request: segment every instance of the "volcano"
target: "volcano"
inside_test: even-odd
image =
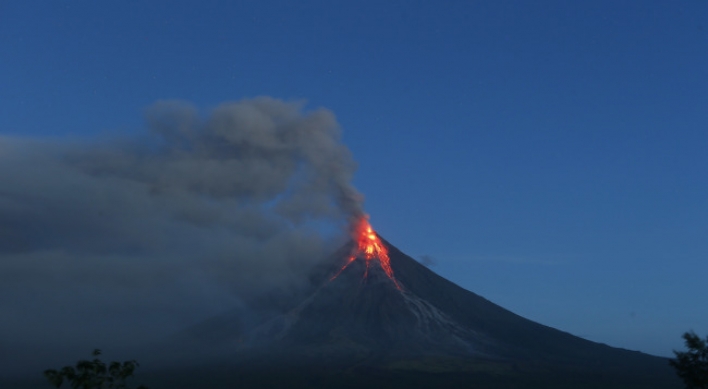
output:
[[[320,387],[315,381],[327,387],[345,387],[354,382],[371,387],[410,387],[465,386],[476,383],[484,387],[542,387],[546,388],[605,387],[680,388],[680,384],[669,367],[667,359],[589,341],[521,317],[439,276],[376,235],[386,255],[385,261],[378,260],[361,249],[363,242],[352,240],[314,271],[311,278],[312,288],[292,298],[275,297],[260,302],[263,314],[251,314],[246,321],[243,314],[235,312],[215,318],[194,327],[182,334],[180,344],[200,344],[212,350],[220,350],[217,357],[210,359],[209,377],[224,375],[237,380],[243,386],[250,382],[255,387],[279,387],[278,381],[288,387]]]

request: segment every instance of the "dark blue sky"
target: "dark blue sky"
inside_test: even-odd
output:
[[[373,225],[384,237],[411,256],[429,255],[436,259],[433,271],[523,316],[592,340],[666,356],[682,346],[680,336],[685,330],[708,331],[706,280],[708,267],[708,2],[702,1],[441,1],[255,1],[7,1],[0,3],[0,136],[79,138],[143,134],[143,109],[160,99],[184,99],[206,110],[226,101],[265,95],[288,100],[307,99],[309,108],[331,108],[344,130],[344,141],[360,165],[354,183],[364,194]]]

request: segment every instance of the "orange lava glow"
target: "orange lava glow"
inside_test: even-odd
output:
[[[385,273],[394,283],[399,290],[400,286],[395,278],[390,264],[390,260],[387,249],[371,226],[368,220],[368,216],[365,215],[356,222],[354,226],[352,235],[356,245],[353,249],[347,261],[343,266],[331,279],[333,280],[353,262],[358,258],[364,259],[366,264],[365,279],[367,276],[372,260],[377,259],[380,266]]]

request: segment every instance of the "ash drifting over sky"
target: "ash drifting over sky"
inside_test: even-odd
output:
[[[158,102],[146,111],[150,135],[135,139],[86,144],[0,137],[0,311],[0,345],[27,342],[45,345],[85,344],[88,349],[131,340],[137,342],[177,329],[237,304],[242,296],[278,287],[296,289],[311,265],[332,249],[324,231],[344,231],[349,218],[360,216],[362,197],[350,184],[356,166],[348,149],[340,142],[340,129],[332,113],[324,109],[303,112],[303,105],[264,97],[219,105],[206,116],[184,102]]]

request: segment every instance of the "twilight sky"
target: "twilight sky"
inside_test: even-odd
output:
[[[0,287],[0,310],[11,313],[0,319],[0,344],[41,329],[45,314],[86,319],[80,308],[47,310],[46,306],[80,301],[91,287],[74,290],[84,270],[119,289],[92,303],[129,307],[137,277],[165,280],[209,246],[219,258],[254,243],[238,240],[231,248],[229,230],[245,234],[244,213],[217,222],[200,220],[203,212],[219,213],[220,207],[197,198],[172,196],[150,201],[117,182],[97,184],[65,166],[55,166],[55,155],[71,150],[73,167],[112,160],[111,147],[147,137],[146,117],[160,100],[184,100],[206,117],[221,103],[269,95],[263,104],[297,122],[311,120],[328,135],[331,110],[342,130],[342,140],[358,164],[353,184],[365,197],[365,209],[379,233],[407,254],[425,261],[435,272],[522,316],[594,341],[665,356],[682,347],[681,333],[691,329],[701,334],[708,332],[706,285],[708,263],[708,1],[422,1],[81,1],[0,1],[0,231],[0,269],[13,278]],[[229,307],[228,287],[211,286],[210,272],[155,288],[183,291],[182,302],[205,308],[182,313],[186,324]],[[283,227],[261,219],[257,232],[289,242],[286,251],[303,257],[329,246],[317,237],[274,233]],[[279,257],[282,265],[284,253],[251,248],[245,255]],[[105,233],[95,227],[95,215],[109,215]],[[166,306],[170,312],[180,309],[157,298],[144,306]],[[306,101],[301,113],[282,101]],[[91,248],[81,243],[84,231],[91,231]],[[158,160],[152,173],[177,160]],[[195,224],[166,223],[165,215]],[[181,170],[161,180],[173,184]],[[125,240],[102,241],[113,232]],[[211,272],[222,277],[232,274],[219,268]],[[180,266],[168,262],[179,251]],[[166,315],[153,318],[155,323],[172,320]],[[244,269],[230,269],[239,281]],[[131,147],[124,156],[143,155]],[[320,211],[303,205],[307,216]],[[26,206],[33,219],[17,210]],[[85,263],[67,257],[85,255]],[[147,172],[139,180],[156,179]],[[312,242],[307,248],[291,242]]]

